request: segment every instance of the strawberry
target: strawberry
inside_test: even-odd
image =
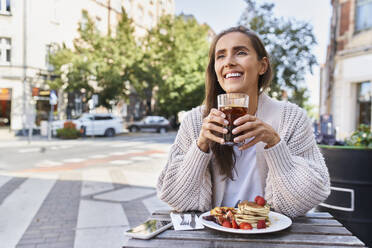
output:
[[[216,219],[218,224],[219,223],[221,226],[222,224],[226,219],[221,216],[217,216]]]
[[[231,221],[232,225],[232,227],[235,229],[239,229],[239,228],[235,220],[236,219],[232,219],[232,223]]]
[[[225,220],[222,224],[223,227],[232,228],[232,227],[231,223],[227,220]]]
[[[253,228],[251,224],[250,223],[246,223],[242,222],[239,226],[240,229],[247,230],[252,230]]]
[[[255,202],[259,205],[264,206],[266,204],[266,200],[262,197],[260,196],[256,196],[255,198]]]
[[[258,220],[257,227],[257,229],[262,229],[266,228],[266,224],[265,220]]]

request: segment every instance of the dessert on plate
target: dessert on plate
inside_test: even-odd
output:
[[[268,227],[271,224],[268,216],[270,211],[270,207],[262,196],[257,196],[254,202],[250,202],[245,200],[238,204],[238,208],[224,207],[217,207],[211,210],[210,213],[211,215],[203,217],[205,219],[209,221],[213,221],[222,226],[229,228],[241,229],[250,230],[254,228],[261,229]]]

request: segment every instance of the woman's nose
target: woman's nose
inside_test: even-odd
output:
[[[236,65],[236,62],[233,56],[227,56],[225,62],[224,66],[227,67],[233,66]]]

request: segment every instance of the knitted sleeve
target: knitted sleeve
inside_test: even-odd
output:
[[[201,125],[201,117],[196,108],[188,113],[182,122],[176,138],[175,142],[171,147],[167,163],[163,169],[158,179],[157,188],[157,193],[159,198],[177,211],[185,211],[194,210],[205,211],[211,208],[212,203],[212,186],[211,175],[208,166],[212,156],[212,152],[205,153],[199,149],[196,143]]]
[[[278,144],[264,151],[266,161],[268,165],[268,174],[266,183],[265,196],[270,204],[276,211],[281,212],[291,217],[303,215],[308,211],[316,206],[327,198],[330,193],[330,183],[328,171],[321,153],[316,144],[311,124],[304,110],[291,103],[285,103],[282,122],[279,128],[279,133],[281,140]]]

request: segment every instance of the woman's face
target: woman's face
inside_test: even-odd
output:
[[[267,70],[267,57],[259,61],[257,54],[252,45],[249,37],[243,33],[237,32],[232,32],[221,37],[216,44],[215,53],[215,62],[214,66],[218,81],[221,87],[228,93],[245,93],[249,95],[258,93],[258,81],[259,75],[261,75]]]

